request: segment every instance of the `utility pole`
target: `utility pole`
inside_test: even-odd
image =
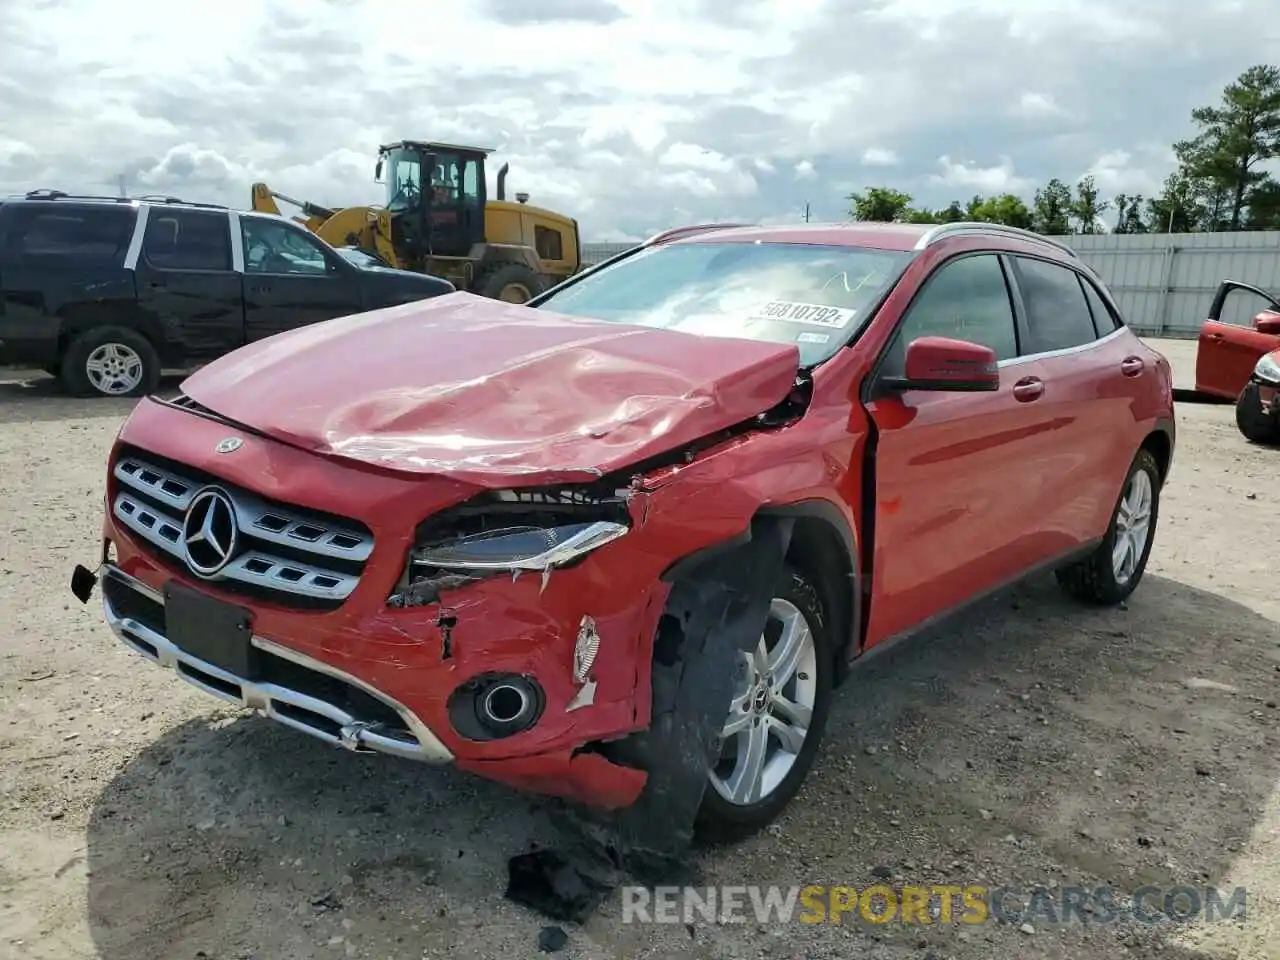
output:
[[[807,200],[805,204],[805,209],[804,218],[806,223],[810,223],[810,204]]]
[[[120,174],[118,177],[119,195],[122,199],[127,197],[126,186],[126,178],[124,174]]]

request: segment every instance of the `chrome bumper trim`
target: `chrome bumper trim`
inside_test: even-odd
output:
[[[380,733],[376,724],[365,721],[326,701],[274,684],[249,682],[180,650],[165,637],[139,621],[119,614],[103,591],[102,603],[107,622],[118,638],[132,650],[152,662],[176,672],[184,680],[208,694],[255,711],[286,726],[351,751],[382,753],[435,764],[452,762],[454,756],[424,724],[405,707],[359,679],[260,636],[252,636],[253,646],[317,673],[347,683],[385,704],[399,715],[413,739]],[[163,605],[162,594],[113,565],[104,563],[97,572],[101,578],[110,578]],[[339,736],[278,711],[277,704],[302,710],[323,717],[340,728]],[[237,694],[201,681],[200,674],[238,690]]]

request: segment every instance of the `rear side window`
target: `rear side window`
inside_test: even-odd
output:
[[[1097,338],[1091,313],[1075,271],[1052,263],[1023,257],[1016,257],[1019,284],[1027,310],[1028,341],[1021,352],[1025,355],[1066,349],[1093,342]]]
[[[1105,336],[1119,328],[1121,324],[1102,298],[1092,283],[1084,277],[1078,277],[1079,281],[1083,287],[1093,320],[1096,331],[1099,337]]]
[[[149,264],[157,268],[173,270],[229,271],[232,267],[229,220],[226,214],[180,209],[153,208],[150,212],[143,244],[143,254]]]
[[[64,207],[52,203],[47,207],[14,207],[9,211],[4,247],[5,259],[10,262],[52,266],[96,267],[122,264],[130,242],[136,215],[131,207],[104,206],[99,209]]]

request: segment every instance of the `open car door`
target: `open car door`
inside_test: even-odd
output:
[[[1224,280],[1216,292],[1207,318],[1202,325],[1197,348],[1195,388],[1198,392],[1235,401],[1248,382],[1258,358],[1280,347],[1280,300],[1268,292],[1240,281]],[[1249,326],[1222,321],[1224,307],[1230,294],[1236,291],[1242,291],[1262,299],[1270,306],[1256,315]]]

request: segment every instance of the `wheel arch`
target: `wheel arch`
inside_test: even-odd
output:
[[[783,539],[783,560],[794,565],[811,578],[829,617],[834,659],[833,684],[838,685],[848,675],[850,658],[857,652],[862,609],[861,586],[855,560],[859,555],[857,535],[840,509],[828,500],[810,499],[787,504],[767,505],[757,510],[748,526],[738,535],[702,548],[676,561],[662,575],[663,581],[678,581],[690,577],[696,569],[752,542],[762,528],[782,524],[790,529]]]
[[[1150,452],[1155,459],[1160,470],[1161,483],[1166,482],[1171,468],[1173,452],[1175,441],[1175,427],[1172,421],[1162,420],[1157,422],[1154,428],[1144,439],[1140,446]]]

